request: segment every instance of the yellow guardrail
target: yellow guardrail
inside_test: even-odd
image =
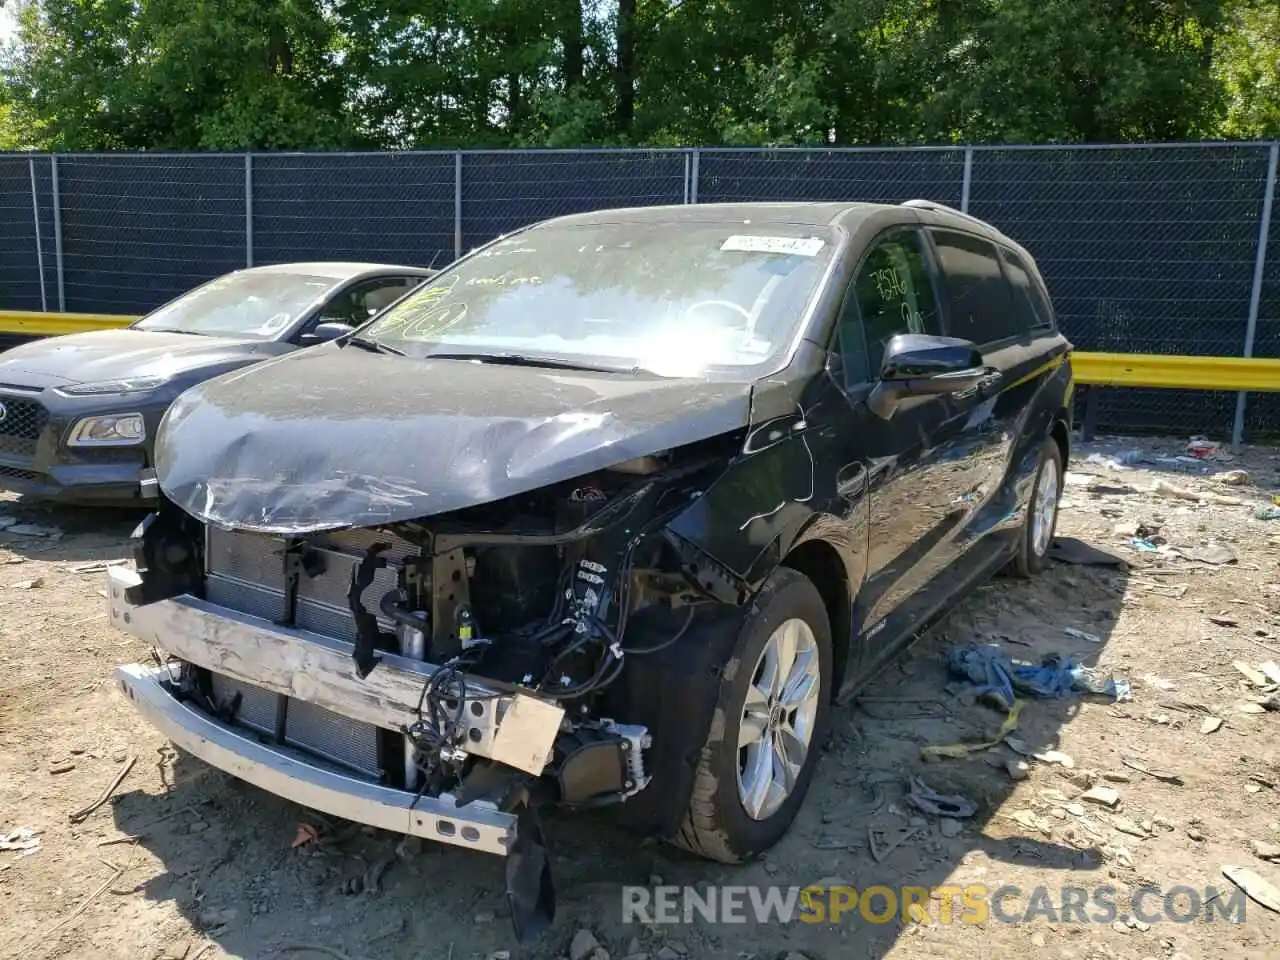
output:
[[[1079,385],[1230,391],[1280,391],[1280,359],[1076,352],[1071,355],[1074,380]]]
[[[1072,352],[1074,381],[1081,386],[1102,386],[1241,391],[1280,391],[1280,359]],[[127,326],[139,319],[134,316],[85,313],[64,313],[29,311],[0,311],[0,334],[39,337],[61,335]]]
[[[0,335],[12,335],[38,337],[53,336],[124,327],[136,321],[139,317],[118,315],[86,313],[65,313],[30,311],[0,311]]]

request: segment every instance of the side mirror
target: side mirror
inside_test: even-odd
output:
[[[318,323],[310,332],[302,336],[301,342],[305,344],[313,344],[333,341],[354,331],[355,327],[346,323],[332,321]]]
[[[900,334],[891,338],[885,349],[877,382],[868,400],[872,412],[886,420],[891,418],[899,402],[908,397],[952,394],[979,387],[993,375],[992,369],[986,366],[981,352],[973,342],[956,338],[914,334]]]

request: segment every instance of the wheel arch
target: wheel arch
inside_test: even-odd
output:
[[[834,698],[847,666],[852,637],[852,609],[853,593],[844,559],[836,547],[822,537],[811,537],[793,546],[778,564],[804,575],[814,585],[822,598],[828,617],[832,641],[832,674],[828,696]]]

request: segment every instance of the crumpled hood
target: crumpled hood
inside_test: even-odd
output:
[[[0,382],[42,387],[113,380],[125,377],[171,376],[241,358],[252,359],[271,346],[261,341],[207,337],[197,335],[118,329],[52,337],[19,345],[0,354]]]
[[[400,357],[327,344],[216,378],[184,392],[163,419],[156,440],[156,477],[165,496],[196,518],[221,526],[280,533],[369,526],[435,515],[508,497],[674,446],[706,439],[748,424],[752,385]]]

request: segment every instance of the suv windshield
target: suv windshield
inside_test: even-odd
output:
[[[640,369],[666,376],[744,377],[778,361],[792,343],[799,322],[834,252],[835,235],[798,226],[728,222],[715,224],[672,221],[542,226],[491,244],[449,268],[360,331],[362,336],[417,357],[436,355],[516,358],[530,363],[543,359],[619,370]]]
[[[202,285],[153,312],[134,325],[134,329],[253,339],[272,339],[291,326],[313,302],[336,284],[334,279],[301,274],[273,272],[262,273],[232,273]]]

